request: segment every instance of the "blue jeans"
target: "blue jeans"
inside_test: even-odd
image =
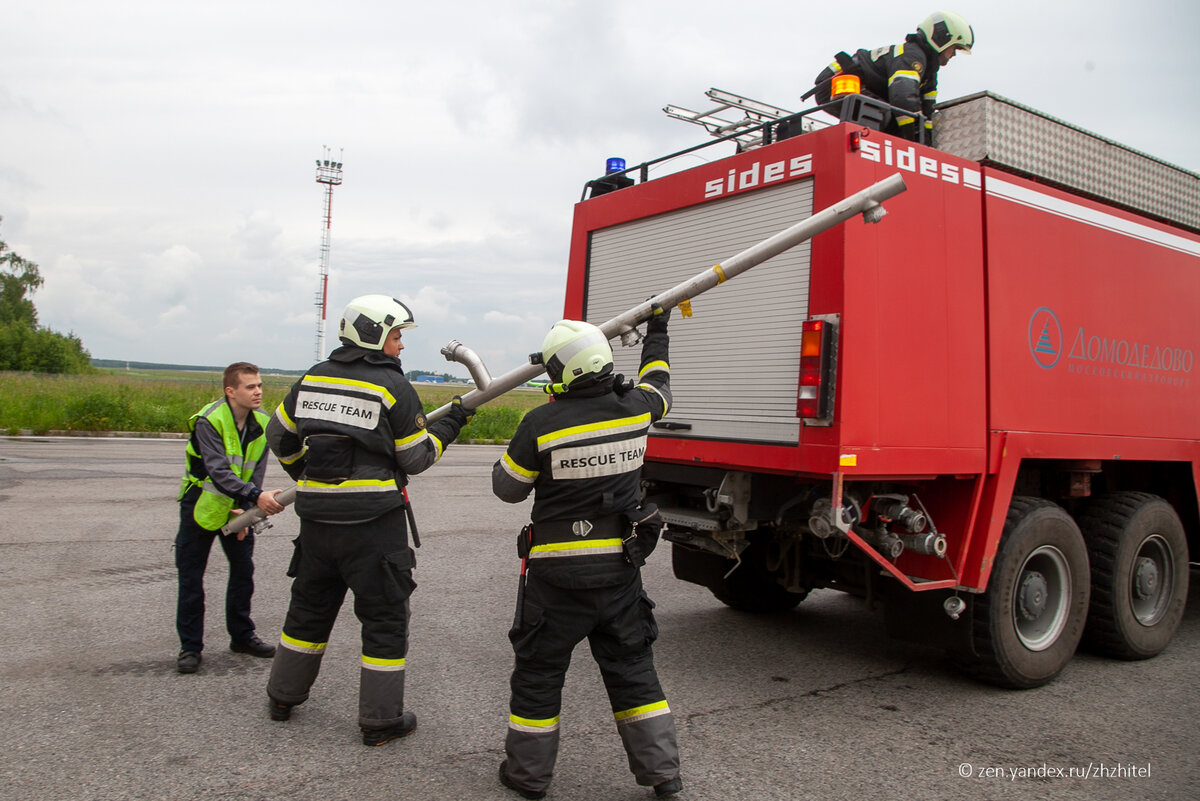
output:
[[[179,587],[177,611],[177,629],[183,651],[201,652],[203,648],[205,601],[203,580],[213,540],[218,538],[230,566],[225,601],[226,625],[232,641],[245,641],[256,631],[250,615],[254,567],[252,559],[254,535],[250,534],[240,541],[234,535],[222,536],[219,531],[209,531],[196,524],[193,514],[199,491],[192,489],[180,503],[180,524],[175,543],[175,559],[179,577]]]

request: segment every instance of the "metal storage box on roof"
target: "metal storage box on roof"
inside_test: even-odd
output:
[[[1200,231],[1200,176],[987,91],[948,101],[940,106],[934,133],[934,146],[950,153],[1076,191],[1191,230]]]

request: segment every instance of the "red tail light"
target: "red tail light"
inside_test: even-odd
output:
[[[828,425],[832,424],[833,391],[834,377],[833,372],[836,322],[823,319],[811,319],[803,322],[800,361],[800,373],[797,406],[797,416],[803,418],[807,425]]]

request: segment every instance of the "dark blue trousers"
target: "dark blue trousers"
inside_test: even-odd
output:
[[[219,531],[208,531],[197,524],[192,516],[199,490],[191,490],[180,503],[180,524],[175,543],[175,559],[179,577],[179,587],[177,611],[177,629],[183,651],[202,652],[203,646],[205,599],[203,580],[213,540],[218,539],[230,565],[225,602],[226,627],[233,641],[245,641],[256,629],[250,616],[254,567],[252,558],[255,535],[250,534],[240,541],[234,535],[222,536]]]

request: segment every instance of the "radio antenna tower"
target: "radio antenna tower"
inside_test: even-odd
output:
[[[320,252],[319,285],[315,297],[315,305],[317,312],[317,324],[315,360],[319,362],[325,358],[325,343],[327,296],[331,242],[331,228],[333,188],[342,183],[342,174],[341,149],[337,161],[330,158],[331,149],[327,146],[323,146],[323,158],[316,161],[316,182],[324,185],[324,206],[322,236]]]

